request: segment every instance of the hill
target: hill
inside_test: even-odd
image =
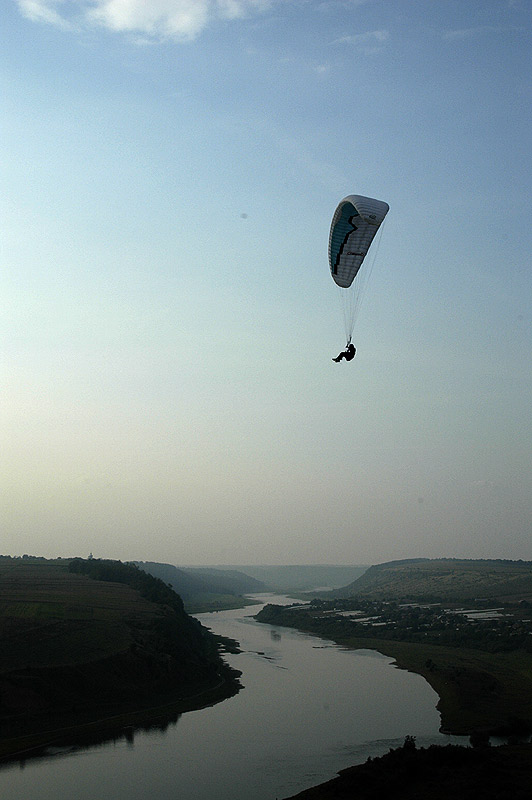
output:
[[[201,695],[227,696],[237,691],[234,675],[220,658],[217,639],[196,620],[186,615],[180,597],[162,582],[134,567],[117,562],[72,560],[16,559],[1,557],[0,562],[0,633],[3,645],[0,651],[0,719],[4,753],[7,739],[52,727],[77,725],[84,722],[166,703],[187,702],[196,695],[195,706],[203,705]]]
[[[470,601],[482,599],[500,602],[532,601],[532,562],[503,560],[413,559],[388,562],[370,567],[361,577],[330,594],[340,598],[355,596],[371,599],[408,599],[420,601]]]
[[[239,596],[243,594],[264,592],[269,590],[262,580],[259,580],[239,570],[208,567],[185,567],[181,570],[189,575],[198,579],[208,586],[210,591],[222,594],[231,594]]]
[[[134,562],[144,571],[170,585],[175,592],[181,597],[187,610],[191,613],[242,607],[248,604],[242,594],[263,591],[267,590],[263,583],[241,572],[211,568],[179,568],[171,564],[152,562]]]
[[[170,564],[154,562],[133,562],[140,568],[170,585],[183,599],[186,610],[192,613],[241,607],[252,602],[245,599],[244,594],[271,592],[294,594],[331,589],[344,585],[346,581],[353,581],[365,572],[367,566],[313,565],[286,565],[274,566],[262,565],[238,566],[175,566]]]
[[[237,567],[217,567],[221,570],[239,570],[249,576],[263,583],[268,591],[273,591],[281,593],[310,592],[320,589],[335,589],[355,580],[367,570],[368,566],[354,565],[343,566],[339,565],[241,565]]]

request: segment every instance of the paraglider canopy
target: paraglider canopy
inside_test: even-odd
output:
[[[389,209],[388,203],[359,195],[349,195],[340,202],[334,214],[331,226],[329,240],[329,263],[332,277],[336,284],[342,288],[349,288],[356,276],[375,236]]]
[[[374,239],[389,209],[388,203],[360,195],[349,195],[340,202],[333,216],[329,239],[329,266],[332,277],[339,288],[340,302],[343,313],[347,344],[350,345],[355,321],[378,247],[378,241],[373,249],[369,264],[360,269]]]

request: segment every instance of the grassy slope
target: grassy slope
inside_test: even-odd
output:
[[[0,744],[0,755],[14,749],[8,740],[41,730],[86,723],[94,719],[177,701],[185,708],[190,708],[189,697],[196,697],[191,707],[203,705],[205,690],[213,701],[234,692],[234,686],[229,691],[227,676],[222,675],[214,641],[205,643],[199,624],[184,615],[144,599],[128,585],[93,580],[83,575],[69,573],[67,562],[0,559],[0,634],[3,646],[0,650],[0,720],[3,740]]]
[[[359,579],[333,593],[339,597],[359,596],[376,599],[383,598],[390,599],[412,597],[424,598],[435,597],[445,600],[472,600],[478,598],[495,599],[502,602],[525,599],[532,600],[532,563],[523,561],[438,559],[434,560],[420,559],[390,562],[370,567]]]
[[[132,642],[132,622],[147,626],[157,613],[157,607],[142,598],[130,587],[123,584],[100,583],[82,575],[68,573],[68,562],[44,562],[0,561],[0,633],[4,645],[0,652],[0,675],[12,670],[36,666],[43,667],[70,666],[104,658],[124,651]]]

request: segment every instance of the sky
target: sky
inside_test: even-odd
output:
[[[147,560],[179,564],[374,564],[394,559],[428,557],[532,559],[532,235],[530,221],[532,114],[532,2],[526,0],[122,0],[5,0],[2,9],[2,147],[0,483],[0,554]],[[358,354],[351,363],[331,361],[345,345],[340,293],[330,276],[326,251],[332,214],[343,196],[361,193],[391,205],[362,298],[353,338]]]

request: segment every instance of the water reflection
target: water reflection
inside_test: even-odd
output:
[[[0,771],[9,768],[15,760],[20,769],[24,769],[26,765],[36,760],[48,760],[109,745],[116,745],[124,741],[131,750],[135,745],[135,738],[138,734],[155,733],[164,734],[176,726],[182,716],[181,712],[165,710],[164,715],[150,720],[145,720],[134,725],[120,725],[115,728],[108,726],[104,729],[93,727],[79,731],[54,734],[52,739],[47,743],[34,748],[29,748],[0,763]]]
[[[437,695],[421,677],[393,667],[392,660],[373,651],[348,651],[329,642],[294,630],[256,623],[253,618],[264,602],[277,602],[277,598],[259,597],[256,607],[199,615],[203,624],[219,634],[239,641],[241,652],[224,655],[229,665],[242,672],[240,693],[211,707],[104,734],[95,741],[78,742],[76,750],[50,752],[40,760],[24,758],[25,769],[5,768],[0,775],[0,796],[16,800],[95,800],[143,800],[155,794],[159,800],[267,800],[288,796],[333,777],[339,770],[402,745],[406,735],[414,735],[419,746],[468,741],[458,737],[446,737],[439,733],[440,718],[436,709]],[[54,741],[56,749],[66,743]]]

